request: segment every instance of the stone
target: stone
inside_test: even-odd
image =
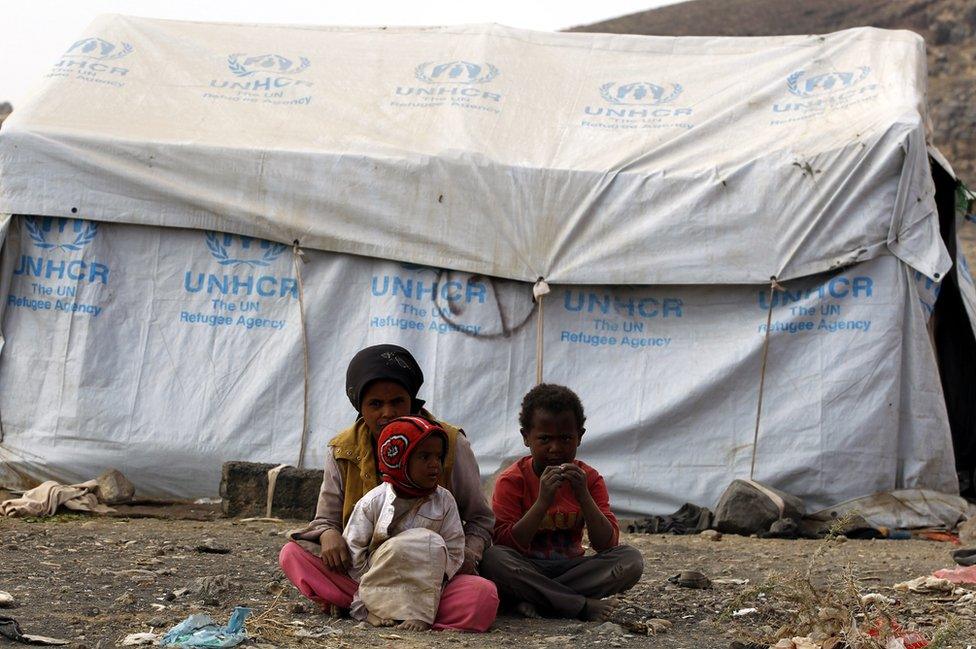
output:
[[[963,545],[967,545],[976,543],[976,518],[971,518],[958,525],[958,533],[960,541]]]
[[[646,621],[647,629],[650,634],[666,633],[668,629],[672,628],[673,624],[668,620],[656,618],[653,618]]]
[[[113,468],[105,471],[96,478],[97,485],[96,494],[99,500],[107,505],[120,504],[131,501],[135,493],[135,487],[121,472]]]
[[[230,590],[231,585],[229,577],[225,575],[210,576],[197,578],[188,586],[188,592],[201,597],[205,603],[210,602],[214,602],[210,605],[216,605],[218,596]]]
[[[797,497],[764,484],[755,481],[736,479],[724,491],[715,509],[715,527],[719,532],[746,535],[756,534],[767,531],[773,523],[780,519],[801,519],[805,513],[804,503]]]
[[[595,632],[602,635],[625,635],[628,631],[622,626],[612,622],[604,622],[594,629]]]
[[[716,530],[710,529],[701,531],[700,535],[703,539],[711,541],[720,541],[722,538],[722,533]]]
[[[131,592],[126,592],[121,595],[115,599],[114,603],[117,608],[123,608],[128,607],[136,603],[137,599]]]
[[[16,602],[15,598],[8,592],[4,591],[0,591],[0,608],[7,608],[15,606]]]
[[[227,516],[246,516],[265,517],[268,487],[268,471],[275,468],[276,464],[233,461],[223,463],[220,490],[222,513]],[[311,520],[314,516],[323,474],[321,470],[301,470],[288,466],[278,474],[272,504],[271,516],[287,519]]]

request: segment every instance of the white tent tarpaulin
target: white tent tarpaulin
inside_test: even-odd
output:
[[[110,16],[100,19],[52,67],[39,91],[12,115],[0,145],[0,212],[69,216],[73,207],[91,219],[226,231],[317,248],[520,280],[597,284],[736,284],[808,275],[891,251],[931,278],[946,273],[950,262],[939,240],[923,133],[925,62],[922,39],[911,33],[859,28],[825,36],[760,38],[660,38],[530,32],[495,26],[363,29],[220,25]]]
[[[543,329],[546,380],[570,385],[581,394],[589,416],[580,457],[601,469],[621,513],[664,513],[688,500],[711,506],[731,479],[749,475],[767,313],[773,309],[756,477],[803,497],[812,507],[899,487],[957,489],[947,414],[925,321],[950,262],[940,238],[924,132],[924,52],[918,36],[863,28],[820,37],[685,39],[537,33],[492,26],[425,29],[334,29],[189,23],[110,16],[101,19],[54,64],[44,84],[0,131],[0,212],[12,215],[0,258],[4,345],[0,359],[0,482],[53,478],[72,483],[114,465],[130,476],[144,494],[212,495],[225,459],[294,463],[301,445],[306,380],[310,392],[307,466],[320,465],[326,440],[353,418],[343,390],[345,364],[362,345],[393,341],[413,350],[429,378],[422,392],[438,416],[465,426],[486,476],[523,452],[516,419],[520,398],[534,382],[536,339],[531,283],[543,276],[550,284]],[[304,375],[303,304],[310,372]],[[786,289],[768,297],[773,274]]]

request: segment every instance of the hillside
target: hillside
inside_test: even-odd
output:
[[[958,176],[971,187],[976,186],[976,3],[971,0],[812,0],[694,0],[571,29],[575,31],[682,36],[691,35],[752,36],[824,33],[865,25],[891,29],[908,29],[921,34],[927,43],[929,78],[929,104],[935,144],[951,162]]]

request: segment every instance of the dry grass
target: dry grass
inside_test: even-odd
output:
[[[844,540],[839,538],[839,530],[845,529],[850,523],[850,515],[837,521],[810,558],[804,570],[776,577],[743,593],[728,606],[723,616],[730,620],[734,611],[748,606],[759,609],[756,614],[742,618],[744,622],[739,629],[742,641],[752,645],[769,646],[784,638],[806,637],[824,648],[871,649],[885,649],[889,641],[915,631],[912,626],[900,624],[890,600],[879,594],[867,594],[863,588],[853,567],[849,564],[840,574],[834,573],[818,580],[814,577],[829,552]],[[948,649],[958,637],[962,626],[958,618],[950,617],[934,634],[927,649]]]

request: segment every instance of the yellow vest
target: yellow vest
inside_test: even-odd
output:
[[[354,425],[344,430],[329,441],[328,445],[332,451],[343,480],[344,490],[342,512],[342,524],[344,528],[356,503],[369,491],[377,486],[380,482],[374,457],[374,441],[362,418],[358,418]],[[449,489],[456,452],[456,440],[458,434],[464,434],[459,429],[443,422],[437,422],[447,433],[448,447],[443,470],[438,484]],[[421,415],[436,422],[426,410],[421,410]]]

